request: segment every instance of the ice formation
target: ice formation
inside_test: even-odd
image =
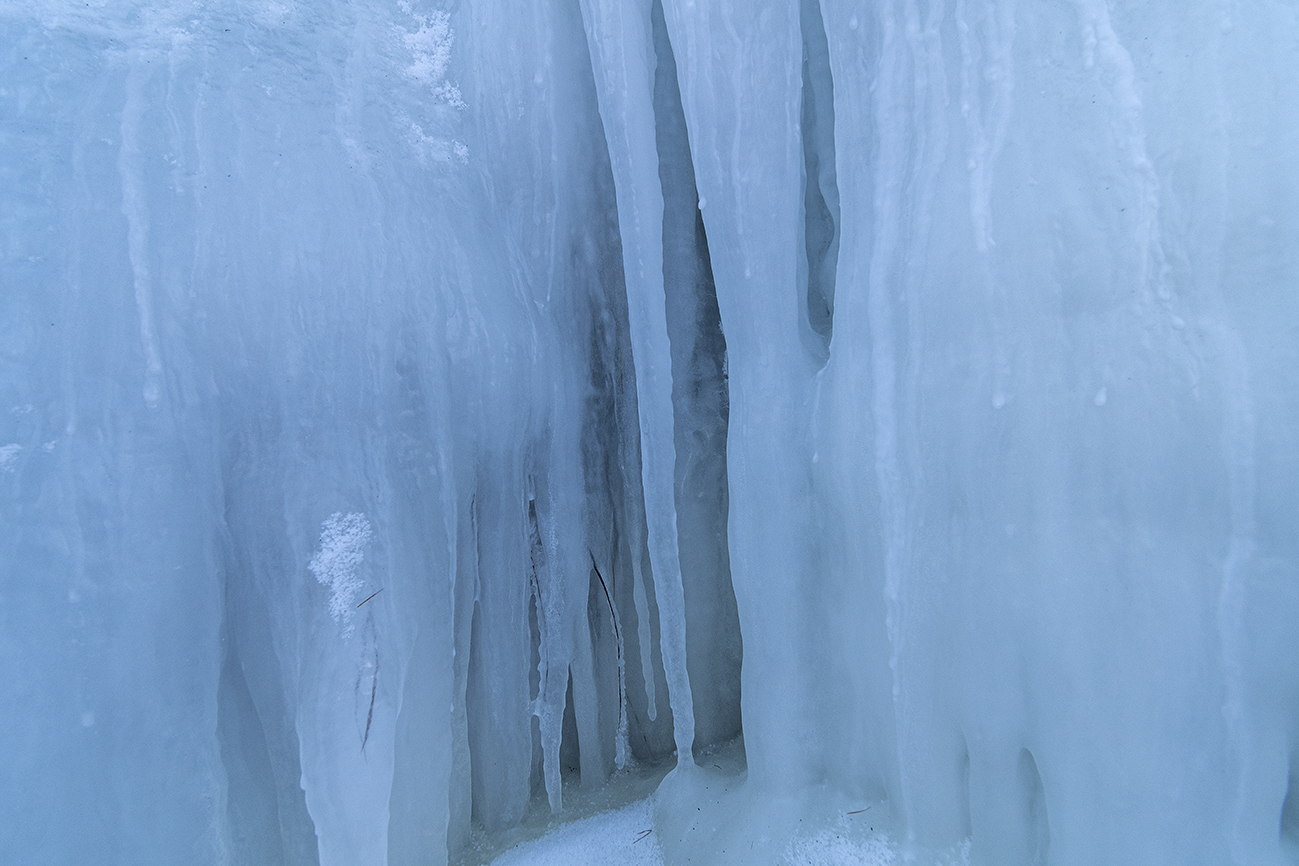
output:
[[[655,796],[655,835],[667,862],[749,863],[869,858],[986,864],[1299,864],[1299,10],[1285,0],[536,0],[339,0],[0,0],[0,673],[1,850],[7,863],[457,863],[475,837],[493,839],[631,766],[677,765]]]

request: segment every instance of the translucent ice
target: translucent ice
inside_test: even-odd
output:
[[[0,0],[0,673],[4,678],[0,850],[12,862],[403,864],[468,860],[600,798],[612,773],[664,775],[651,811],[666,861],[807,862],[1285,864],[1299,862],[1299,41],[1299,15],[1289,3],[960,0],[505,0],[358,2]]]

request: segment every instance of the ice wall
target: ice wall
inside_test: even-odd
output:
[[[0,702],[0,850],[16,863],[426,863],[458,858],[474,830],[492,840],[633,762],[679,766],[658,794],[658,836],[670,861],[797,862],[815,829],[871,803],[873,823],[918,862],[1260,864],[1299,863],[1299,262],[1299,16],[1288,3],[953,0],[647,0],[73,3],[0,2],[0,665],[9,698]],[[741,732],[746,774],[701,757]]]
[[[925,3],[713,4],[666,4],[730,357],[731,563],[745,643],[743,716],[751,785],[774,797],[819,781],[858,798],[887,797],[914,845],[938,850],[971,836],[975,863],[1279,863],[1293,860],[1298,680],[1293,620],[1299,595],[1292,525],[1295,409],[1295,124],[1296,18],[1286,5]],[[829,304],[814,243],[833,220],[838,261]],[[722,849],[737,839],[695,830],[696,843]],[[754,835],[770,816],[752,804]],[[809,333],[830,335],[827,360]]]
[[[670,757],[671,727],[657,636],[657,611],[646,549],[636,401],[614,192],[579,8],[545,3],[524,14],[483,3],[448,12],[409,4],[17,4],[1,8],[4,197],[3,564],[5,775],[0,841],[6,860],[51,863],[425,863],[461,849],[474,822],[490,832],[517,824],[535,793],[561,808],[562,745],[588,787],[628,760]],[[644,646],[624,646],[620,635],[642,632]],[[562,743],[566,713],[577,733]]]

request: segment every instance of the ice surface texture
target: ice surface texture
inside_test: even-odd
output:
[[[656,834],[668,863],[877,856],[872,835],[842,836],[835,821],[870,802],[900,856],[998,865],[1299,863],[1299,11],[1283,0],[929,0],[493,0],[362,2],[0,0],[0,676],[1,849],[7,862],[412,864],[458,858],[474,827],[497,837],[540,808],[562,813],[565,784],[594,788],[627,762],[679,762],[656,799]],[[702,756],[742,730],[747,773],[733,777]]]

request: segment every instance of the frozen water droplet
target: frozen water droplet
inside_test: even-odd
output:
[[[849,29],[854,30],[858,29],[859,24],[857,16],[853,15],[849,20],[848,25]]]
[[[992,396],[992,405],[994,409],[999,409],[1005,406],[1007,399],[1006,395],[1002,392],[998,392]]]
[[[80,719],[81,726],[87,728],[92,727],[95,723],[95,717],[93,712],[82,712]]]
[[[1107,402],[1107,387],[1102,386],[1095,396],[1093,402],[1097,407],[1104,406]]]
[[[703,196],[699,196],[698,206],[699,210],[703,210],[707,204],[707,199]]]

